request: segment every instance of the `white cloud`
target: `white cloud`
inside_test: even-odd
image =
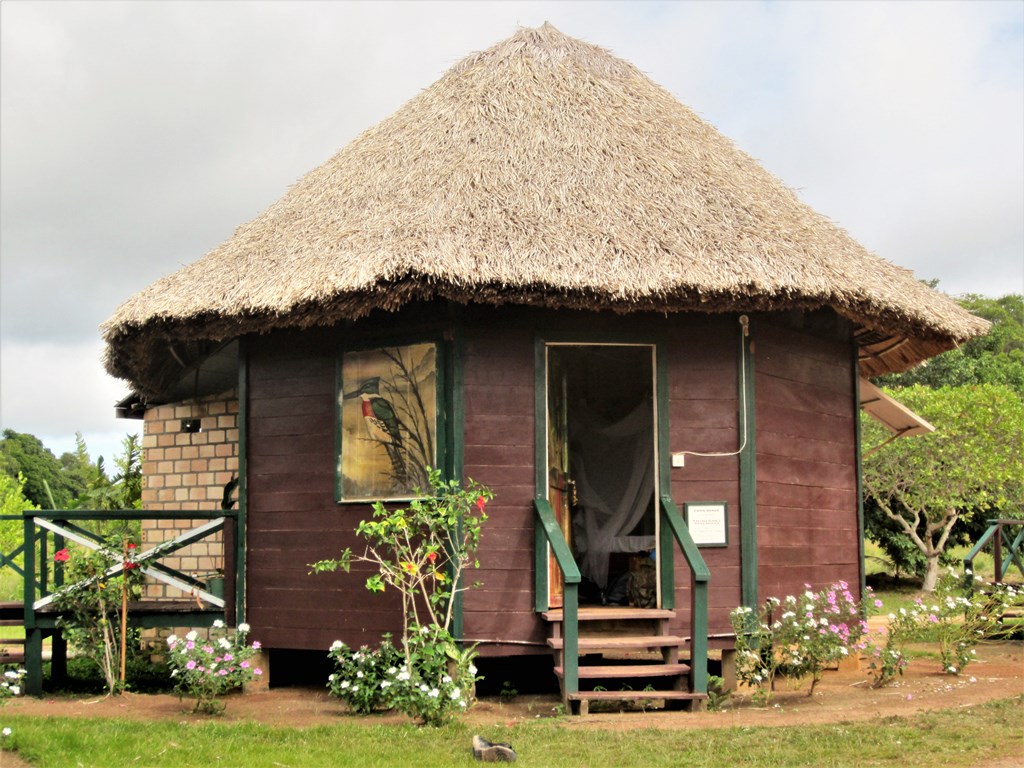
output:
[[[119,420],[114,417],[114,405],[128,393],[125,385],[106,374],[101,363],[102,345],[97,341],[92,343],[64,344],[53,343],[35,344],[5,343],[0,352],[0,427],[37,436],[57,455],[75,448],[75,432],[82,432],[93,458],[103,454],[108,460],[120,452],[120,444],[126,433],[140,433],[141,422],[134,420]]]

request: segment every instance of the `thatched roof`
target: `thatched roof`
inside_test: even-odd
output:
[[[566,36],[547,24],[538,29],[524,29],[488,50],[468,57],[387,119],[363,133],[324,164],[302,177],[282,198],[201,259],[160,280],[125,302],[103,326],[109,371],[146,391],[158,388],[154,357],[166,358],[169,345],[202,347],[247,333],[334,323],[421,299],[598,309],[720,312],[829,307],[862,327],[862,346],[884,351],[863,366],[865,374],[905,368],[984,331],[987,325],[909,273],[869,253],[841,229],[798,200],[794,193],[634,66],[603,49]]]

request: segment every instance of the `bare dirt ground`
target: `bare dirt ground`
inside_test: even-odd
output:
[[[1024,645],[1017,643],[979,646],[976,660],[961,677],[944,674],[938,660],[914,659],[903,677],[883,689],[871,689],[865,671],[853,665],[827,672],[810,698],[807,683],[797,690],[785,681],[780,682],[769,707],[755,707],[743,688],[732,696],[720,712],[606,711],[560,720],[564,728],[609,730],[640,728],[691,729],[819,724],[909,716],[928,711],[976,706],[991,700],[1024,695]],[[343,704],[328,696],[326,690],[288,688],[229,696],[222,721],[254,721],[277,727],[304,727],[342,722],[373,724],[408,722],[404,716],[388,713],[359,718],[347,713]],[[10,713],[67,717],[105,717],[146,721],[158,720],[199,721],[208,717],[191,713],[191,702],[172,695],[126,694],[116,697],[80,697],[22,698],[8,701],[5,710]],[[465,715],[465,723],[482,731],[493,724],[512,725],[523,721],[557,716],[561,710],[558,696],[518,696],[509,701],[482,699]],[[5,768],[22,768],[15,755],[3,752],[0,763]],[[1024,764],[1024,754],[1019,764],[1014,760],[1005,765]]]

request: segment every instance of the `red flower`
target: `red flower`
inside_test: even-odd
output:
[[[123,567],[125,570],[129,570],[133,569],[138,568],[138,564],[130,561],[125,561]]]
[[[429,552],[426,557],[430,563],[434,563],[435,562],[437,557],[437,553],[435,552]]]
[[[54,561],[59,562],[64,562],[68,561],[70,556],[67,547],[58,551],[54,555]]]
[[[133,542],[128,541],[130,542],[127,542],[126,547],[129,551],[136,548],[136,544]]]
[[[475,505],[479,512],[483,512],[486,504],[486,500],[481,494],[476,501]]]

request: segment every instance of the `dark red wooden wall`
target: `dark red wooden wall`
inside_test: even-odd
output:
[[[534,349],[535,337],[551,332],[629,334],[667,343],[670,450],[729,454],[739,447],[738,391],[739,327],[734,315],[628,315],[479,307],[465,309],[459,322],[464,383],[464,474],[495,489],[479,555],[483,567],[468,577],[483,584],[465,594],[464,631],[488,656],[546,652],[544,625],[533,613]],[[370,513],[368,506],[335,503],[335,364],[342,346],[371,334],[404,334],[427,323],[436,332],[455,328],[445,308],[437,306],[416,313],[376,317],[351,327],[273,333],[247,340],[248,375],[247,432],[248,492],[247,616],[256,636],[267,648],[326,649],[337,638],[350,644],[375,643],[383,632],[397,632],[401,625],[397,595],[371,595],[363,587],[369,569],[310,577],[307,564],[359,545],[353,528]],[[852,356],[847,335],[760,321],[755,323],[757,412],[760,587],[764,597],[843,577],[855,584],[858,576]],[[670,470],[672,496],[680,507],[687,501],[726,501],[729,506],[729,548],[701,550],[711,570],[711,633],[728,631],[728,612],[740,602],[739,462],[737,456],[687,457],[685,467]],[[688,572],[676,552],[678,631],[688,631]]]
[[[755,351],[757,418],[758,535],[759,589],[762,598],[801,593],[806,582],[819,589],[841,578],[859,588],[860,570],[855,453],[857,417],[854,393],[853,350],[841,327],[833,329],[812,327],[801,329],[777,323],[759,322]]]

